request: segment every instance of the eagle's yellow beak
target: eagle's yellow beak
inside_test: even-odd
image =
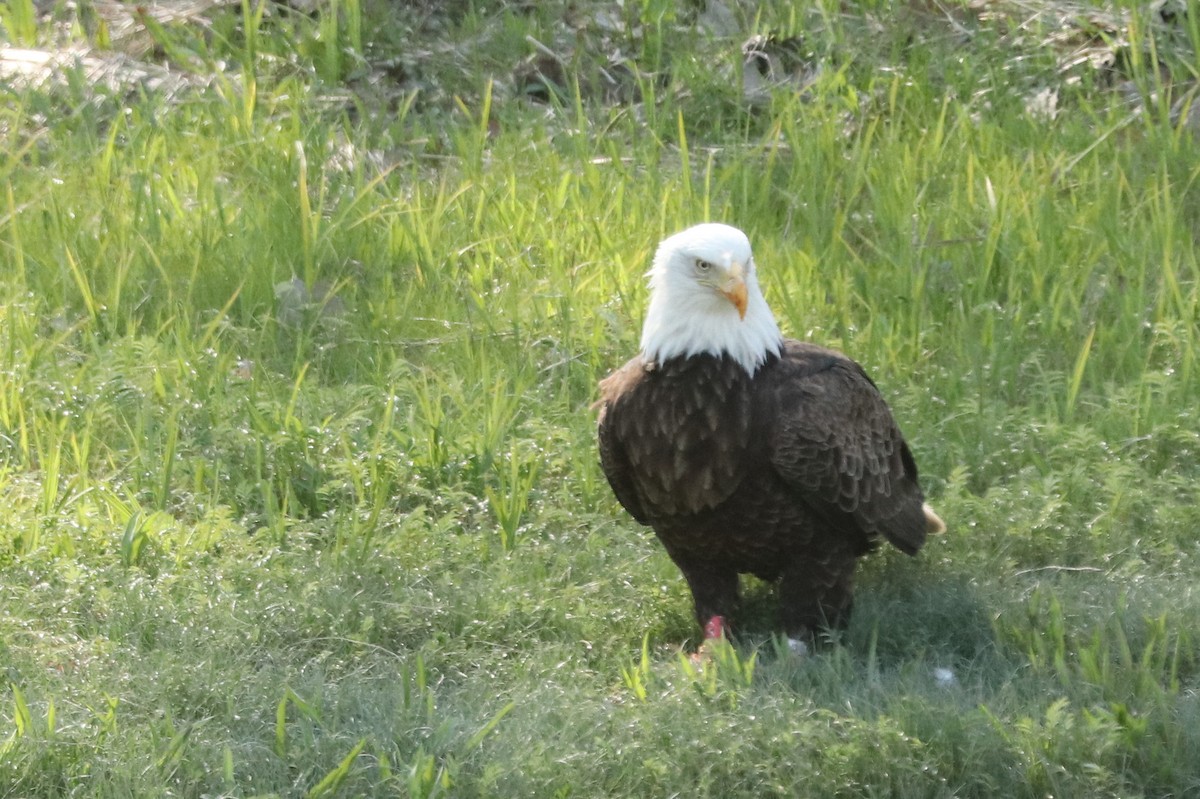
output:
[[[740,318],[744,319],[747,307],[747,291],[742,268],[738,263],[731,266],[728,277],[721,286],[721,293],[737,308]]]

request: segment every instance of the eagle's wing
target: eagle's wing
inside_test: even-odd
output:
[[[646,513],[634,487],[632,467],[627,453],[614,425],[609,417],[609,406],[620,398],[645,372],[639,355],[599,383],[600,397],[595,406],[599,408],[598,423],[598,445],[602,469],[615,495],[622,506],[641,524],[648,524]]]
[[[776,470],[805,503],[840,526],[854,527],[864,535],[863,548],[880,534],[906,553],[913,554],[923,545],[928,527],[915,461],[882,395],[859,365],[835,351],[800,342],[788,341],[770,390],[774,413],[770,434],[771,461]]]

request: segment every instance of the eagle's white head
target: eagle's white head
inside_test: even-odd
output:
[[[752,375],[770,354],[778,355],[782,347],[782,335],[758,285],[749,239],[740,229],[718,223],[704,223],[679,232],[661,242],[648,275],[651,297],[641,339],[642,354],[647,360],[660,361],[674,357],[704,354],[729,355]]]

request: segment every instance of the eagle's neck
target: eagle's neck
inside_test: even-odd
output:
[[[668,286],[657,287],[652,296],[641,338],[641,348],[644,359],[660,362],[677,357],[688,357],[701,354],[730,357],[752,376],[770,356],[778,356],[782,350],[782,335],[758,285],[748,285],[747,310],[744,319],[739,316],[735,307],[724,298],[711,292],[671,292]]]

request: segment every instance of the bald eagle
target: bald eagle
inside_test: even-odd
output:
[[[844,625],[851,609],[855,563],[882,539],[915,556],[929,534],[944,531],[944,523],[923,500],[916,463],[883,397],[861,366],[837,351],[783,337],[759,287],[750,244],[742,230],[710,222],[692,227],[661,241],[648,274],[651,295],[638,355],[600,382],[598,437],[602,468],[620,504],[640,523],[651,527],[687,581],[705,638],[724,637],[739,594],[739,573],[777,582],[780,621],[793,646],[803,649],[818,630]]]

